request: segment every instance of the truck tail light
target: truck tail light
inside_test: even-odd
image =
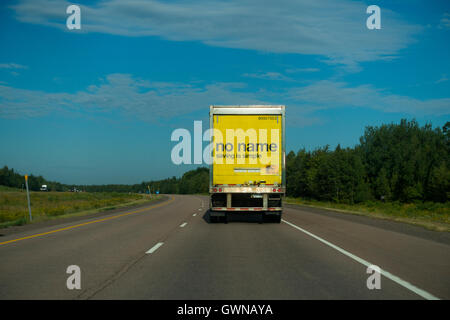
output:
[[[222,190],[223,189],[219,188],[219,192],[222,192]]]
[[[278,188],[278,192],[281,192],[281,188]]]
[[[277,190],[275,188],[271,191],[276,192]]]
[[[213,192],[217,192],[217,188],[215,188],[214,187]]]

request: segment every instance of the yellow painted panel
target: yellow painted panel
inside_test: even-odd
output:
[[[282,180],[282,115],[214,115],[213,122],[213,127],[214,131],[213,138],[213,184],[250,184],[254,183],[277,184],[281,184]]]

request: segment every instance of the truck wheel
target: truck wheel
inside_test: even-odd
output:
[[[277,223],[281,223],[281,214],[277,215],[274,217],[274,222]]]
[[[209,222],[212,223],[217,223],[218,219],[218,217],[214,215],[211,215],[211,210],[209,213]]]

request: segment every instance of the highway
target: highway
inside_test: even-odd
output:
[[[281,223],[259,223],[252,217],[233,216],[228,223],[210,223],[208,213],[208,197],[193,195],[167,195],[163,201],[135,208],[122,209],[85,217],[64,219],[9,229],[0,229],[0,299],[233,299],[450,299],[450,234],[430,231],[415,226],[304,207],[286,206]],[[382,269],[381,288],[369,290],[367,286],[368,273],[366,263],[377,265]],[[79,266],[81,273],[81,289],[68,290],[66,284],[69,275],[66,271],[69,265]]]

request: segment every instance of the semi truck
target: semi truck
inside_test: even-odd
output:
[[[247,214],[251,212],[259,216],[260,222],[270,220],[280,223],[283,206],[283,199],[286,191],[285,166],[285,105],[249,105],[223,106],[211,105],[210,110],[211,157],[209,186],[210,202],[210,219],[215,222],[221,219],[226,223],[230,213]]]

